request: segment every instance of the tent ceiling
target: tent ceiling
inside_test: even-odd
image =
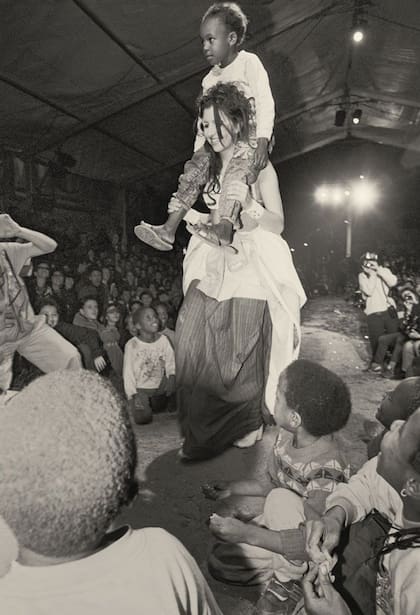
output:
[[[201,79],[208,69],[202,56],[198,35],[200,19],[209,2],[204,0],[45,0],[36,3],[25,0],[3,0],[0,44],[0,145],[23,151],[25,155],[51,156],[58,146],[78,160],[74,171],[91,177],[125,183],[148,181],[170,191],[174,189],[179,166],[191,153],[195,97],[199,92]],[[372,0],[256,0],[240,2],[252,21],[247,48],[258,53],[269,72],[277,111],[274,162],[283,160],[350,136],[420,151],[419,126],[420,92],[420,14],[418,0]],[[357,49],[349,43],[349,34],[359,5],[367,22],[367,38]],[[357,107],[363,111],[361,124],[354,128],[348,120],[342,128],[334,127],[334,115],[341,104],[350,112]]]

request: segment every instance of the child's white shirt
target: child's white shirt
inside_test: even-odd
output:
[[[168,339],[165,335],[161,335],[155,342],[144,342],[137,337],[131,338],[125,345],[124,355],[123,374],[124,386],[127,397],[130,398],[135,394],[137,389],[157,389],[159,386],[164,376],[169,377],[175,375],[175,358],[173,349]]]
[[[232,83],[249,98],[253,98],[255,102],[256,122],[256,138],[266,138],[270,140],[273,132],[275,113],[275,106],[267,72],[258,56],[242,49],[233,62],[223,68],[215,65],[202,80],[202,92],[206,93],[210,88],[220,82],[227,83]],[[203,135],[198,131],[193,151],[200,149],[204,144],[205,140]]]
[[[24,566],[14,563],[9,573],[0,580],[0,613],[7,615],[113,615],[119,613],[126,615],[178,615],[182,613],[192,615],[222,615],[207,583],[194,559],[176,538],[160,528],[145,528],[137,530],[128,529],[124,536],[104,549],[79,560],[52,566]]]

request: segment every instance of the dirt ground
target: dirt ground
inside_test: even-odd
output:
[[[124,513],[121,521],[130,523],[132,527],[157,526],[163,527],[180,539],[196,559],[209,582],[222,610],[225,615],[250,615],[259,592],[254,588],[237,588],[225,585],[212,579],[206,570],[206,556],[210,543],[210,536],[206,525],[213,503],[205,500],[201,493],[201,485],[210,480],[222,478],[226,480],[257,476],[264,471],[266,457],[275,436],[274,428],[267,429],[261,442],[250,449],[230,449],[216,459],[194,464],[179,463],[176,454],[181,442],[175,415],[157,415],[151,425],[135,427],[139,451],[138,475],[141,485],[140,496],[133,507]],[[365,418],[373,419],[378,404],[385,392],[395,387],[396,383],[365,372],[368,356],[366,333],[363,314],[357,309],[338,298],[325,297],[311,300],[303,310],[303,339],[301,357],[317,361],[341,375],[351,389],[353,411],[349,423],[340,434],[350,460],[356,470],[366,459],[366,447],[360,437],[363,430],[362,423]]]

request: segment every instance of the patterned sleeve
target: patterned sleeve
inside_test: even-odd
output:
[[[350,467],[344,460],[338,459],[332,459],[322,464],[315,464],[308,477],[308,481],[306,488],[304,506],[306,519],[320,518],[325,509],[326,498],[333,492],[338,484],[343,483],[347,483],[350,477]]]

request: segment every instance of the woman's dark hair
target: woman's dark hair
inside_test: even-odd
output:
[[[223,22],[229,32],[235,32],[237,36],[237,45],[239,46],[243,43],[247,31],[247,27],[249,22],[247,17],[238,4],[231,2],[217,2],[210,6],[202,18],[202,23],[210,18],[216,18]]]
[[[237,138],[242,141],[247,141],[249,137],[249,124],[252,111],[251,104],[248,98],[234,85],[230,83],[218,83],[201,96],[197,100],[198,116],[201,120],[205,109],[212,107],[214,111],[214,115],[218,137],[222,141],[222,125],[228,130],[233,138],[237,137],[231,133],[231,127],[224,124],[220,114],[222,113],[227,116],[232,123],[237,125],[239,130]],[[221,159],[214,151],[212,147],[206,142],[205,147],[210,155],[209,184],[208,192],[220,192],[220,187],[219,178],[221,167]]]

